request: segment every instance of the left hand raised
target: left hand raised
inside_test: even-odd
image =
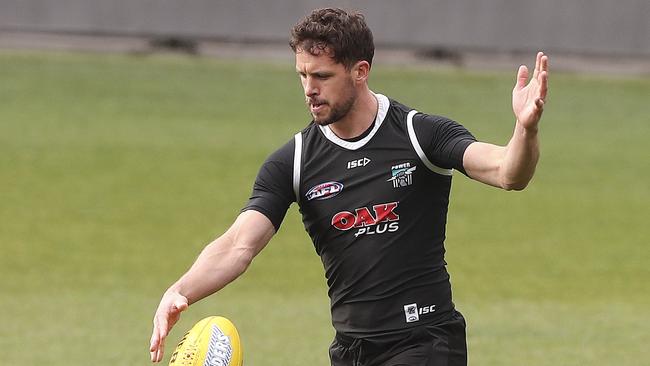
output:
[[[526,85],[529,75],[528,68],[524,65],[519,67],[517,75],[517,81],[512,93],[512,103],[513,111],[519,124],[526,129],[536,129],[542,114],[548,89],[548,57],[542,52],[537,53],[535,68],[531,80]]]

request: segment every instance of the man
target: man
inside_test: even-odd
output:
[[[161,361],[165,338],[184,310],[191,304],[217,291],[242,274],[279,228],[287,209],[293,201],[299,204],[305,226],[325,267],[336,337],[330,348],[331,365],[466,365],[465,321],[452,302],[450,283],[444,260],[445,225],[452,169],[457,169],[475,180],[508,190],[525,188],[532,178],[539,155],[537,131],[547,91],[548,57],[538,52],[534,73],[528,85],[528,69],[524,66],[519,67],[512,103],[516,121],[512,138],[505,147],[479,142],[462,126],[446,118],[422,114],[369,89],[367,84],[374,52],[373,37],[361,15],[337,9],[320,9],[313,12],[292,29],[291,45],[296,57],[296,67],[313,121],[284,146],[270,156],[260,169],[251,198],[234,223],[222,236],[206,246],[189,271],[166,291],[156,312],[150,350],[152,361]]]

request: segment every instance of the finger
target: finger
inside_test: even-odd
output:
[[[160,345],[160,340],[159,329],[155,326],[153,332],[151,341],[150,350],[151,361],[154,362],[158,362],[158,353]]]
[[[159,329],[159,339],[160,339],[155,353],[155,358],[154,362],[160,362],[162,359],[164,354],[164,350],[166,334],[167,332],[163,329]]]
[[[156,358],[157,358],[156,354],[158,349],[159,339],[158,337],[158,333],[156,329],[154,329],[154,334],[153,332],[150,347],[150,354],[151,360],[152,362],[156,362]]]
[[[538,74],[540,71],[541,63],[541,59],[543,55],[543,51],[542,53],[541,51],[537,53],[536,56],[535,66],[533,74],[533,78],[537,78]]]
[[[159,362],[162,361],[164,355],[164,351],[165,345],[164,339],[163,339],[160,344],[160,346],[158,350],[157,361],[155,362]]]
[[[154,327],[150,343],[150,352],[153,352],[158,348],[159,342],[158,330]]]
[[[150,352],[151,356],[151,361],[155,363],[155,362],[159,362],[162,360],[163,356],[164,345],[165,344],[161,343],[159,348],[154,349],[156,350]]]
[[[517,82],[516,80],[515,90],[518,90],[524,88],[528,79],[528,69],[525,65],[521,65],[518,70],[517,75]]]
[[[539,76],[539,96],[543,101],[546,98],[548,90],[548,72],[546,71],[542,71]]]
[[[156,349],[150,352],[151,363],[152,362],[159,362],[158,357],[158,349]]]
[[[164,342],[169,330],[168,327],[168,320],[163,316],[156,316],[155,322],[154,335],[152,335],[152,347],[150,350],[152,353],[152,362],[159,362],[162,358],[162,352],[164,348]],[[155,345],[153,341],[153,340],[155,340]]]
[[[539,61],[539,71],[535,77],[536,80],[537,78],[537,82],[541,83],[542,81],[541,75],[544,73],[548,74],[548,56],[544,55]]]
[[[162,356],[160,352],[161,351],[160,348],[153,349],[155,350],[150,351],[151,359],[152,362],[159,362],[162,358]]]
[[[548,71],[548,63],[549,59],[547,55],[542,55],[541,59],[540,60],[540,71]]]
[[[158,362],[160,361],[162,357],[160,355],[160,348],[158,347],[153,351],[151,353],[151,361],[154,362]]]
[[[152,353],[152,362],[157,363],[158,361],[159,363],[161,359],[160,354],[160,350],[158,349]]]
[[[157,331],[157,330],[154,324],[154,327],[150,341],[150,351],[153,351],[156,347],[158,342]]]
[[[158,317],[154,317],[153,323],[153,329],[150,344],[150,354],[151,360],[152,362],[156,362],[157,356],[157,352],[159,348],[160,342],[160,337],[159,333],[160,333],[158,321]]]

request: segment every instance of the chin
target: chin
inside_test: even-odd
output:
[[[325,126],[330,124],[334,122],[332,119],[325,117],[326,118],[322,117],[320,118],[313,114],[311,114],[313,120],[315,124],[322,126]]]
[[[334,120],[328,119],[321,119],[321,120],[314,118],[314,123],[315,123],[320,126],[326,126],[334,123],[338,121]]]

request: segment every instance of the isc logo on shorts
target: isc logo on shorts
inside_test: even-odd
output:
[[[424,315],[429,314],[435,312],[436,305],[429,305],[419,308],[418,309],[417,303],[410,304],[404,305],[404,311],[407,323],[415,322],[420,320],[420,315]]]

